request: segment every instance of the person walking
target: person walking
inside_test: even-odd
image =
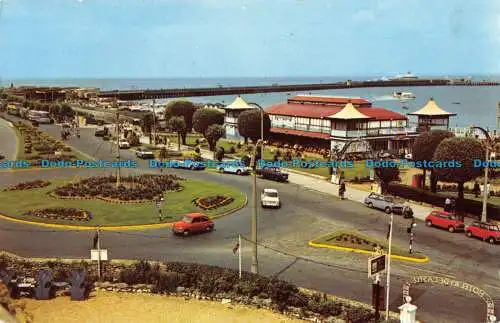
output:
[[[344,179],[342,179],[340,180],[339,191],[339,195],[342,200],[344,199],[344,193],[345,195],[346,188],[345,184]]]
[[[444,210],[446,212],[450,212],[451,206],[451,202],[450,198],[447,197],[445,201]]]
[[[480,193],[480,186],[478,182],[476,180],[473,187],[473,192],[476,198],[478,198]]]

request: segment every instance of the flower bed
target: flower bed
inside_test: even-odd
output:
[[[197,198],[193,200],[193,203],[198,207],[204,210],[209,210],[218,208],[229,204],[233,202],[234,200],[233,198],[224,196],[216,195],[217,196],[201,197]]]
[[[52,196],[63,198],[101,199],[107,201],[111,200],[128,202],[137,201],[149,201],[161,198],[166,191],[177,191],[182,188],[178,181],[183,179],[173,175],[143,175],[134,177],[130,176],[121,178],[121,185],[116,188],[116,177],[93,177],[85,179],[77,183],[60,187],[51,192]]]
[[[47,186],[51,184],[50,182],[46,181],[38,180],[34,180],[36,181],[23,182],[7,188],[3,190],[5,191],[22,190],[24,190],[33,189],[46,187]]]
[[[90,213],[86,211],[78,209],[72,208],[47,208],[43,209],[37,209],[26,212],[22,215],[29,216],[33,216],[43,218],[53,219],[58,220],[81,221],[89,221],[92,217]]]

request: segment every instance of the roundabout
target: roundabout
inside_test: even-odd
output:
[[[188,213],[203,211],[211,218],[216,218],[233,213],[246,205],[247,199],[245,194],[231,187],[211,182],[192,179],[186,179],[173,175],[143,175],[123,177],[120,186],[116,187],[116,177],[92,177],[70,182],[61,180],[24,182],[8,188],[0,193],[0,212],[3,219],[49,227],[73,229],[94,229],[98,226],[104,230],[119,229],[140,229],[168,227]],[[224,196],[223,200],[211,198],[214,192],[218,192],[219,196]],[[162,204],[157,204],[158,199],[163,199]],[[162,219],[157,218],[161,210]],[[201,201],[204,203],[193,203],[193,201]]]

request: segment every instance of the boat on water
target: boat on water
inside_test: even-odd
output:
[[[415,99],[416,97],[413,93],[409,92],[393,92],[393,97],[398,99],[401,100],[408,100]]]
[[[409,107],[407,106],[402,106],[402,109],[407,110],[409,110]]]
[[[452,104],[456,104],[457,105],[462,103],[459,102],[452,102]]]

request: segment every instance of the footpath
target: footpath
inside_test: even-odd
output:
[[[293,183],[308,189],[339,197],[338,191],[339,185],[334,184],[321,176],[310,174],[287,168],[286,171],[289,175],[289,182]],[[369,192],[357,189],[347,184],[346,193],[343,195],[349,200],[364,203],[364,199],[369,195]],[[433,208],[407,202],[413,210],[415,218],[423,221],[428,214],[433,210]],[[205,159],[213,159],[213,152],[201,149],[201,157]],[[191,148],[190,147],[182,146],[182,150]]]

